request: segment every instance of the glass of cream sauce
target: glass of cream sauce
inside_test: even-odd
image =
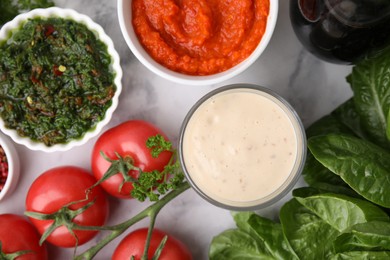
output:
[[[217,206],[232,210],[252,210],[269,206],[284,197],[292,188],[298,179],[303,168],[306,156],[306,139],[304,127],[299,117],[290,104],[277,94],[266,88],[254,85],[244,84],[236,84],[219,88],[202,97],[191,109],[184,120],[180,135],[179,148],[180,160],[188,181],[197,192],[206,200]]]

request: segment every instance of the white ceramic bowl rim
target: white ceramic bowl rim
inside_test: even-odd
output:
[[[158,63],[147,53],[139,42],[137,37],[131,25],[131,12],[126,13],[127,10],[131,10],[131,0],[118,0],[118,18],[122,34],[127,44],[133,53],[141,63],[154,73],[166,79],[180,84],[191,85],[207,85],[216,84],[229,79],[239,74],[245,70],[256,61],[266,48],[271,38],[275,28],[277,20],[279,5],[278,0],[270,0],[270,8],[265,31],[263,36],[259,44],[249,57],[232,68],[223,72],[211,75],[203,76],[195,76],[178,73],[167,68]]]
[[[8,167],[8,175],[5,184],[3,188],[0,192],[0,201],[4,199],[7,195],[8,196],[13,192],[17,185],[19,179],[20,171],[19,157],[15,148],[13,145],[12,141],[8,139],[8,137],[0,133],[0,145],[3,149],[7,159]]]
[[[4,122],[0,117],[0,129],[14,141],[27,147],[32,150],[38,150],[48,152],[65,151],[77,146],[83,145],[89,140],[99,134],[102,129],[111,119],[113,113],[117,107],[119,98],[122,88],[121,82],[122,76],[122,70],[120,64],[120,58],[114,47],[113,40],[105,33],[103,28],[89,17],[83,14],[81,14],[71,9],[67,9],[54,7],[44,9],[35,9],[26,13],[20,14],[10,21],[3,25],[0,31],[0,41],[8,39],[10,33],[24,23],[28,18],[42,17],[40,18],[58,17],[72,20],[85,25],[89,29],[96,34],[99,39],[107,46],[107,50],[112,59],[111,64],[111,68],[115,75],[114,82],[116,86],[116,92],[112,99],[112,105],[108,108],[102,121],[99,122],[96,126],[85,133],[80,139],[76,139],[64,144],[56,144],[51,147],[39,142],[35,142],[29,138],[19,136],[16,131],[5,127]]]

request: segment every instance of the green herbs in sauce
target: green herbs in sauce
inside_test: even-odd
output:
[[[50,146],[80,138],[104,118],[106,110],[110,107],[116,88],[114,82],[114,74],[110,69],[111,58],[107,51],[107,46],[101,41],[84,25],[69,19],[57,18],[35,18],[29,20],[18,30],[14,32],[8,41],[0,43],[0,115],[4,121],[7,128],[15,129],[19,135],[27,137]]]

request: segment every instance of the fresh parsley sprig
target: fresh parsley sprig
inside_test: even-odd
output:
[[[109,178],[118,173],[122,175],[123,180],[119,188],[120,192],[125,182],[131,182],[133,186],[131,193],[132,198],[134,198],[142,202],[148,199],[151,201],[157,201],[160,197],[168,192],[168,191],[176,189],[184,180],[184,176],[177,158],[177,151],[172,148],[172,142],[167,141],[162,135],[158,134],[147,139],[146,145],[150,150],[153,157],[157,158],[161,153],[166,151],[172,153],[170,160],[162,171],[155,170],[151,171],[144,171],[140,168],[134,165],[134,162],[132,158],[125,156],[123,157],[116,153],[117,159],[109,159],[102,151],[101,154],[105,159],[111,163],[110,167],[100,180],[95,183],[89,190],[89,191]],[[135,178],[130,175],[130,171],[138,171],[138,178]]]
[[[151,151],[151,153],[152,157],[157,158],[162,152],[167,151],[172,151],[172,143],[169,141],[165,140],[165,139],[161,134],[157,134],[157,135],[149,137],[146,143],[146,145]]]
[[[131,194],[133,198],[136,198],[140,201],[144,201],[147,197],[151,201],[157,201],[161,195],[165,194],[170,190],[176,189],[184,180],[184,174],[182,173],[180,165],[177,159],[177,151],[172,148],[172,143],[168,141],[161,135],[157,134],[156,136],[152,136],[147,140],[146,145],[150,150],[153,157],[156,158],[164,151],[172,152],[171,159],[161,172],[156,170],[150,172],[146,172],[139,170],[140,174],[137,180],[133,184],[133,189]]]

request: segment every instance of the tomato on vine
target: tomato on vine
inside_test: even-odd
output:
[[[149,192],[147,187],[152,187],[164,181],[167,176],[164,172],[165,166],[171,162],[172,157],[171,144],[164,133],[158,128],[150,123],[140,120],[131,120],[125,122],[106,131],[99,137],[94,146],[92,153],[91,163],[92,171],[97,180],[101,180],[100,184],[110,195],[120,198],[132,198],[136,197],[142,201],[147,197],[144,194]],[[151,192],[152,200],[158,199]],[[154,142],[150,143],[151,137],[155,137]],[[153,149],[157,149],[157,153],[153,153]],[[145,182],[138,186],[140,182]]]
[[[99,227],[104,225],[108,217],[109,212],[107,196],[99,186],[89,189],[96,181],[94,177],[87,171],[79,167],[71,166],[62,166],[53,168],[43,173],[32,183],[27,194],[26,201],[26,214],[42,236],[41,242],[45,240],[55,245],[62,247],[73,247],[84,244],[93,238],[97,234],[98,230],[79,230],[86,226]]]
[[[48,259],[48,255],[45,243],[44,245],[39,245],[40,236],[35,228],[25,217],[14,214],[0,214],[0,259],[7,259],[30,260],[44,260]]]

